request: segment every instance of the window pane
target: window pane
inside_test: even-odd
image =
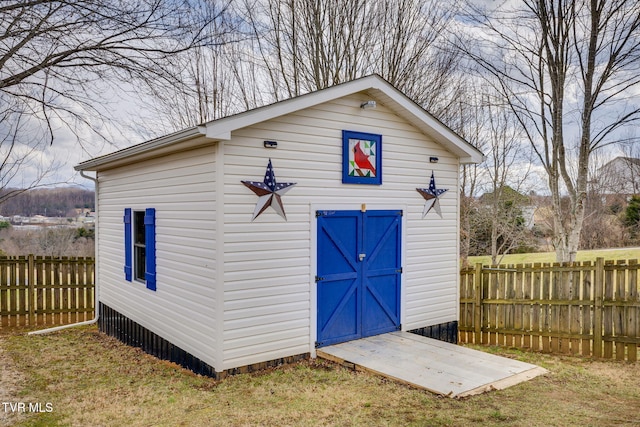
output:
[[[145,245],[145,235],[144,216],[144,212],[135,212],[135,218],[134,227],[135,239],[134,243]]]
[[[146,265],[145,228],[144,219],[145,213],[144,211],[134,212],[134,264],[135,280],[145,281]]]
[[[145,280],[146,262],[146,255],[144,246],[135,246],[135,278],[139,280]]]

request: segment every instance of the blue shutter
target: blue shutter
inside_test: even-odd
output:
[[[132,212],[131,208],[126,208],[124,211],[124,235],[125,257],[124,271],[125,275],[125,279],[128,281],[132,281]]]
[[[156,290],[156,249],[155,226],[155,208],[146,208],[144,220],[145,228],[146,263],[146,270],[145,275],[146,287],[151,290]]]

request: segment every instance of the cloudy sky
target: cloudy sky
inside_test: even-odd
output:
[[[130,94],[138,92],[122,83],[118,87],[96,92],[96,96],[90,99],[102,116],[111,118],[111,122],[102,122],[94,125],[104,137],[99,136],[80,125],[67,126],[60,120],[53,119],[51,123],[54,136],[53,144],[42,144],[31,154],[29,164],[21,164],[19,172],[9,183],[1,182],[4,186],[26,187],[45,171],[49,171],[43,183],[55,185],[70,185],[75,184],[91,186],[92,182],[80,177],[72,167],[83,161],[159,136],[169,133],[169,128],[162,129],[162,124],[155,120],[152,112],[138,97]],[[42,123],[33,122],[25,125],[32,126],[26,134],[31,138],[30,144],[37,139],[38,132],[42,133]],[[621,154],[620,148],[609,147],[600,156],[601,162]],[[504,7],[512,1],[489,3]],[[544,172],[534,181],[544,184]],[[567,100],[577,92],[568,91]],[[0,120],[0,138],[2,135],[2,124]],[[479,0],[477,4],[488,4]],[[465,21],[464,25],[471,25]]]
[[[111,120],[97,125],[104,138],[84,126],[78,125],[68,126],[59,119],[52,117],[51,121],[54,138],[52,144],[44,143],[37,145],[25,164],[21,165],[18,173],[6,186],[23,188],[44,175],[40,185],[51,186],[80,185],[91,189],[94,183],[82,177],[74,170],[74,166],[91,158],[105,154],[142,142],[154,136],[154,132],[141,124],[148,119],[148,107],[123,93],[114,94],[108,102],[101,100],[95,101],[104,103],[105,115],[111,116]],[[27,125],[32,135],[42,135],[42,122],[33,118]],[[21,147],[16,151],[21,155],[26,152],[26,147]]]
[[[76,127],[77,135],[57,120],[53,121],[55,138],[52,144],[40,145],[31,156],[28,164],[21,167],[19,172],[8,186],[23,188],[47,171],[45,180],[41,184],[58,186],[77,185],[92,189],[94,183],[84,178],[74,170],[74,166],[91,158],[112,152],[169,133],[169,131],[146,126],[145,122],[151,122],[151,111],[142,103],[121,94],[109,103],[107,107],[114,120],[103,125],[101,130],[107,138],[102,138],[86,128]],[[546,193],[544,172],[541,168],[533,166],[528,187],[540,193]],[[597,160],[603,162],[623,153],[618,148],[608,147]],[[40,125],[34,124],[34,130]]]

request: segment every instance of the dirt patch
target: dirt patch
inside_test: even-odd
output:
[[[601,361],[595,361],[588,364],[587,368],[589,372],[605,379],[611,384],[616,385],[628,381],[635,382],[640,388],[640,376],[632,370],[627,368],[631,366],[636,366],[640,367],[640,363],[633,363],[613,361],[609,361],[605,362]]]
[[[16,394],[20,389],[24,379],[21,373],[17,370],[11,357],[4,352],[4,339],[0,335],[0,422],[0,426],[8,426],[12,425],[16,415],[10,411],[5,411],[5,402],[17,402]]]

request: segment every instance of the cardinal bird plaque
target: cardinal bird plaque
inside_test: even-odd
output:
[[[342,130],[343,144],[343,183],[364,184],[378,185],[382,184],[382,140],[381,135]]]

